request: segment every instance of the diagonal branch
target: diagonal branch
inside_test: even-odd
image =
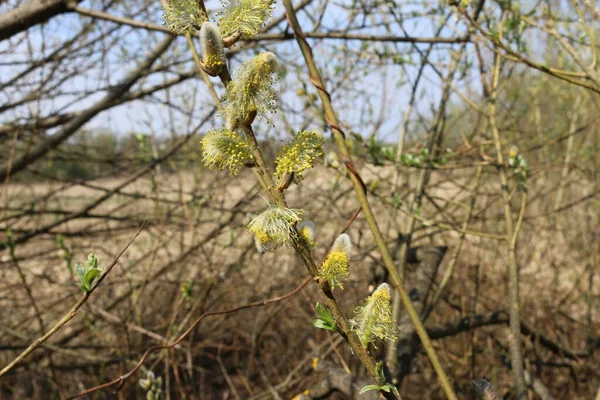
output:
[[[69,4],[81,2],[83,0],[32,0],[23,5],[8,12],[0,16],[0,41],[7,39],[34,26],[45,22],[54,16],[65,13],[70,12]]]
[[[7,163],[0,166],[0,181],[4,181],[10,173],[14,174],[21,171],[67,139],[109,105],[122,96],[137,82],[152,65],[167,49],[174,39],[172,35],[162,40],[146,60],[139,65],[137,69],[133,71],[118,85],[112,88],[105,97],[89,108],[71,120],[57,133],[45,139],[30,151],[24,154],[11,165]]]
[[[85,293],[77,303],[66,313],[64,317],[53,326],[47,333],[36,340],[25,350],[4,368],[0,372],[0,378],[11,370],[23,360],[32,352],[41,345],[77,315],[78,310],[82,307],[91,295],[102,282],[106,276],[110,273],[113,268],[118,262],[120,258],[142,231],[145,226],[145,222],[116,257],[103,274],[99,278],[89,291]]]
[[[345,135],[341,128],[329,95],[325,87],[318,68],[315,63],[311,48],[303,34],[290,0],[283,0],[284,5],[290,26],[294,32],[297,41],[309,70],[310,79],[317,90],[323,106],[326,121],[331,127],[341,157],[345,164],[356,192],[357,198],[364,213],[367,222],[376,242],[386,268],[389,272],[394,287],[398,292],[414,326],[438,378],[440,384],[449,400],[456,400],[457,398],[451,383],[440,362],[435,350],[404,286],[395,268],[394,262],[385,240],[378,225],[366,195],[366,187],[363,180],[354,167],[345,139]]]

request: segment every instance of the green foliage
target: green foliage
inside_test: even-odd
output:
[[[382,160],[394,161],[396,152],[394,147],[389,145],[385,145],[381,142],[373,135],[369,138],[368,142],[367,153],[367,159],[371,162],[376,165],[382,165],[381,159]]]
[[[145,379],[139,379],[138,383],[143,390],[146,391],[146,400],[160,400],[162,397],[162,377],[156,377],[152,371],[148,371]]]
[[[98,262],[97,258],[94,253],[90,253],[86,262],[85,266],[80,263],[77,263],[75,268],[76,274],[79,280],[79,285],[82,290],[86,293],[90,292],[92,288],[93,283],[98,276],[100,276],[102,269],[98,267]]]
[[[446,164],[448,160],[445,154],[440,156],[434,157],[430,156],[428,149],[424,148],[417,152],[405,152],[400,155],[400,163],[405,166],[409,167],[434,169],[442,165]],[[376,165],[383,165],[383,161],[396,162],[396,148],[393,146],[384,144],[379,141],[373,136],[371,136],[368,143],[367,156],[369,161]],[[446,154],[452,153],[452,150],[447,149]]]
[[[389,383],[385,383],[385,384],[380,386],[376,385],[368,385],[364,387],[360,390],[359,394],[362,394],[368,391],[373,390],[382,390],[386,392],[391,392],[396,395],[399,396],[400,394],[397,388],[393,384]]]
[[[226,37],[231,36],[239,32],[243,38],[249,38],[255,36],[260,30],[271,16],[273,9],[273,0],[231,0],[223,2],[224,11],[219,15],[218,22],[221,33]]]
[[[189,281],[181,284],[180,288],[180,292],[181,292],[184,298],[191,298],[193,293],[194,283],[194,281]]]
[[[115,169],[116,162],[111,162],[118,158],[118,154],[122,148],[122,144],[124,139],[120,139],[116,134],[108,131],[96,131],[82,130],[76,134],[65,143],[61,145],[60,151],[51,152],[49,156],[40,167],[43,173],[57,179],[89,179],[101,174],[110,172]],[[24,179],[29,181],[34,180],[39,180],[40,176],[33,176],[21,177],[17,174],[14,178]]]
[[[191,0],[168,0],[167,6],[163,10],[163,16],[164,26],[177,34],[182,35],[188,33],[192,34],[200,30],[202,25],[207,19],[206,15],[200,9],[198,2]]]
[[[399,209],[403,204],[403,202],[399,195],[395,192],[393,193],[392,194],[392,203],[395,209]]]
[[[318,328],[335,332],[337,331],[336,323],[332,313],[330,309],[324,307],[319,303],[317,302],[315,307],[317,312],[318,318],[313,321],[313,325]]]
[[[364,387],[360,390],[359,394],[362,394],[368,391],[373,390],[382,391],[395,394],[396,396],[400,396],[398,389],[394,385],[390,383],[386,383],[386,381],[383,370],[383,362],[376,362],[376,382],[381,384],[368,385]]]
[[[72,255],[70,250],[66,245],[64,241],[64,236],[59,234],[56,238],[57,244],[60,249],[61,249],[63,258],[66,263],[66,266],[69,271],[72,271]]]
[[[519,153],[517,148],[514,146],[510,149],[508,163],[512,170],[514,175],[517,179],[521,190],[526,190],[526,182],[529,175],[529,167],[526,161],[523,156]]]
[[[324,140],[322,135],[315,131],[302,131],[296,135],[290,143],[284,146],[275,161],[276,168],[275,175],[280,178],[286,173],[294,173],[294,178],[298,183],[302,178],[302,172],[314,166],[314,161],[322,157]]]

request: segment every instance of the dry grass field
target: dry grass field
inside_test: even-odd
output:
[[[112,196],[86,213],[15,246],[15,260],[5,251],[0,271],[0,364],[5,365],[66,313],[81,296],[72,267],[94,251],[104,269],[146,220],[146,226],[98,289],[67,325],[0,382],[2,399],[60,399],[116,378],[131,369],[149,347],[174,341],[203,313],[225,310],[290,293],[309,276],[289,248],[260,255],[244,225],[266,205],[250,172],[236,177],[201,171],[155,174],[156,190],[147,176],[121,188],[126,178],[109,178],[66,187],[62,184],[12,184],[4,188],[4,219],[19,221],[11,225],[16,237],[50,226],[114,190]],[[311,283],[291,297],[271,304],[205,319],[175,348],[153,352],[139,372],[125,382],[117,395],[106,389],[89,398],[141,399],[145,394],[137,382],[149,368],[164,379],[163,389],[173,399],[259,399],[292,397],[314,387],[327,374],[340,368],[360,374],[361,367],[336,336],[313,327],[314,305],[321,297]],[[456,228],[464,221],[474,179],[459,169],[435,172],[427,192],[430,202],[418,212],[421,224],[413,236],[413,246],[448,246],[447,255],[432,276],[428,275],[428,296],[433,296],[450,263],[454,263],[452,276],[426,323],[442,361],[446,365],[461,398],[474,398],[471,379],[486,376],[504,393],[510,390],[506,351],[506,252],[501,239],[502,220],[493,175],[483,175],[461,252],[456,251],[461,240]],[[551,181],[532,179],[533,194],[525,214],[518,250],[521,275],[522,317],[528,331],[523,337],[529,377],[542,383],[555,399],[593,399],[599,383],[599,352],[586,353],[600,336],[598,302],[600,294],[600,277],[592,268],[598,261],[598,204],[593,202],[576,203],[558,214],[552,213],[551,196],[543,196]],[[288,192],[289,205],[304,209],[304,218],[316,221],[318,228],[315,259],[320,260],[358,207],[348,182],[341,172],[321,166],[308,173],[304,183]],[[354,244],[350,278],[336,294],[348,314],[385,276],[370,232],[360,215],[348,230]],[[406,218],[406,210],[389,202],[395,168],[363,164],[360,171],[369,187],[380,226],[394,249],[399,228]],[[423,352],[418,352],[400,388],[404,399],[433,399],[444,398]],[[403,173],[396,191],[401,199],[409,197],[416,172]],[[567,205],[594,192],[593,185],[577,185],[563,201]],[[406,285],[410,290],[421,278],[417,264],[406,272]],[[479,318],[484,326],[471,330],[448,330],[450,325],[465,326]]]

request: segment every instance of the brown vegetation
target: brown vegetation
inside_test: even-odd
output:
[[[519,4],[463,2],[442,7],[415,5],[415,12],[387,3],[369,2],[341,5],[306,1],[295,6],[314,52],[314,67],[306,49],[301,57],[302,34],[280,6],[261,34],[227,50],[228,61],[235,66],[261,45],[276,53],[283,68],[278,109],[269,122],[254,123],[262,153],[270,166],[288,132],[319,127],[339,139],[326,142],[325,163],[305,172],[305,180],[274,195],[271,187],[265,192],[248,167],[236,176],[204,169],[198,139],[218,122],[216,103],[230,72],[211,79],[187,46],[195,41],[174,37],[158,24],[160,3],[107,2],[94,11],[63,1],[22,3],[14,0],[0,7],[0,49],[8,60],[1,67],[0,177],[2,181],[0,204],[0,399],[63,399],[90,390],[90,398],[145,398],[139,383],[151,371],[162,380],[162,395],[168,399],[311,399],[376,398],[375,391],[357,395],[360,388],[373,383],[363,358],[350,350],[347,334],[314,328],[315,304],[326,301],[322,282],[317,284],[291,246],[260,255],[245,225],[270,202],[283,199],[319,227],[312,259],[320,263],[338,234],[348,232],[353,243],[349,280],[332,292],[345,315],[350,316],[380,282],[395,282],[381,249],[391,249],[395,269],[434,345],[427,354],[396,290],[392,296],[400,334],[399,342],[369,347],[369,359],[385,362],[386,378],[397,386],[403,399],[439,399],[455,393],[458,398],[600,399],[600,281],[599,126],[598,11],[589,0]],[[77,285],[76,266],[94,251],[104,272],[102,283],[85,295]],[[361,198],[355,193],[359,175],[385,243],[379,243]],[[81,128],[106,111],[125,129]],[[411,18],[429,24],[435,35],[407,35]],[[450,379],[451,389],[439,384],[440,371],[431,366],[433,352]],[[347,20],[346,30],[328,28],[336,11]],[[17,24],[10,15],[29,15]],[[389,99],[402,95],[402,107]],[[82,23],[57,28],[62,21]],[[52,41],[43,35],[56,28]],[[318,68],[325,84],[315,79]]]

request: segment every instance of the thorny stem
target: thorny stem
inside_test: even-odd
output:
[[[419,337],[438,377],[439,382],[448,398],[452,400],[458,399],[449,380],[443,369],[425,329],[395,268],[393,260],[384,238],[379,228],[366,196],[366,192],[363,180],[355,169],[345,142],[345,135],[339,126],[339,122],[331,103],[329,95],[325,88],[318,69],[315,63],[310,46],[304,37],[292,5],[291,0],[283,0],[289,24],[294,33],[309,70],[309,74],[312,82],[317,89],[323,105],[326,120],[331,127],[341,157],[350,173],[350,177],[355,189],[356,195],[365,215],[366,220],[382,255],[384,264],[389,272],[393,284],[398,292]]]

